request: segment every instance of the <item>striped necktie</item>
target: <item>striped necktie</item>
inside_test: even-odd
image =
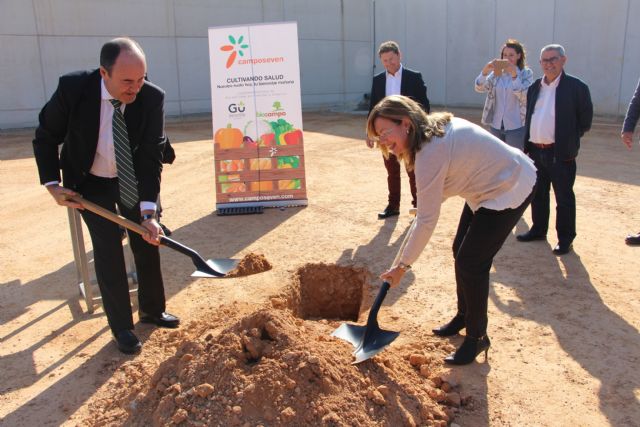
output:
[[[114,108],[113,118],[112,122],[113,128],[113,136],[120,195],[120,199],[124,206],[130,209],[134,207],[138,201],[137,181],[133,164],[127,129],[123,114],[120,109],[122,102],[115,99],[110,100]]]

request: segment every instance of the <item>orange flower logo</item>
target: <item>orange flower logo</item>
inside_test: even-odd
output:
[[[240,36],[237,41],[232,35],[229,35],[228,38],[231,44],[221,46],[220,49],[221,51],[230,52],[229,56],[226,62],[226,69],[230,68],[234,63],[237,56],[243,57],[244,55],[243,50],[250,46],[242,43],[245,36]]]

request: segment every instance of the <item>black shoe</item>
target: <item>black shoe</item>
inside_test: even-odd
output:
[[[128,354],[135,354],[140,352],[142,345],[141,343],[134,333],[130,330],[123,330],[112,334],[113,338],[117,345],[119,350],[123,353]]]
[[[558,243],[554,248],[552,252],[556,255],[562,255],[566,254],[570,252],[572,248],[572,244],[571,243],[567,244]]]
[[[541,240],[546,240],[546,235],[535,234],[530,231],[527,232],[516,236],[516,239],[521,242],[527,242]]]
[[[452,320],[448,323],[432,330],[434,334],[442,337],[451,336],[458,334],[461,329],[465,328],[465,320],[464,315],[460,314],[456,314]]]
[[[168,237],[172,235],[172,231],[162,223],[159,223],[159,227],[160,226],[162,230],[164,235]]]
[[[395,208],[395,209],[389,206],[387,206],[382,212],[378,213],[378,219],[385,219],[390,217],[397,216],[400,214],[399,209]]]
[[[466,336],[461,346],[451,355],[445,358],[444,363],[456,365],[464,365],[472,363],[480,353],[485,352],[485,362],[488,357],[488,350],[490,346],[490,341],[487,335],[485,335],[479,338],[467,337]]]
[[[625,242],[627,245],[634,246],[640,246],[640,233],[638,233],[634,235],[629,235],[625,238]]]
[[[171,314],[164,312],[159,315],[155,316],[140,312],[139,314],[140,322],[145,323],[152,323],[160,327],[171,328],[177,328],[180,322],[179,318]]]

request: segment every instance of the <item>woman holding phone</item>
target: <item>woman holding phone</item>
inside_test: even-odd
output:
[[[492,134],[513,147],[523,150],[524,144],[526,104],[527,91],[533,80],[533,72],[526,66],[524,46],[516,39],[508,39],[501,49],[500,59],[493,59],[485,65],[475,80],[475,91],[487,94],[482,116],[482,123],[488,126]]]

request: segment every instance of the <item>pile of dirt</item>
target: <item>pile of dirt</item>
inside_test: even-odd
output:
[[[235,269],[229,272],[226,276],[229,277],[237,277],[246,276],[263,272],[272,269],[272,264],[261,254],[249,253],[242,258]]]
[[[111,396],[91,403],[91,418],[84,421],[90,425],[109,425],[113,424],[166,426],[171,425],[222,426],[384,425],[391,426],[446,426],[469,398],[460,394],[456,385],[442,365],[442,357],[454,349],[449,343],[438,340],[424,340],[390,346],[372,359],[358,365],[351,365],[353,346],[329,335],[341,322],[323,319],[307,320],[297,316],[290,300],[285,304],[278,298],[272,298],[272,304],[256,307],[237,304],[207,314],[180,329],[153,335],[145,345],[142,356],[119,367],[101,396]],[[359,275],[363,273],[335,266],[304,266],[297,272],[297,280],[311,272],[317,276],[321,270],[329,270],[335,279],[336,272]],[[155,363],[144,356],[148,353],[157,355],[163,351],[167,355]],[[164,349],[156,353],[155,346]]]

